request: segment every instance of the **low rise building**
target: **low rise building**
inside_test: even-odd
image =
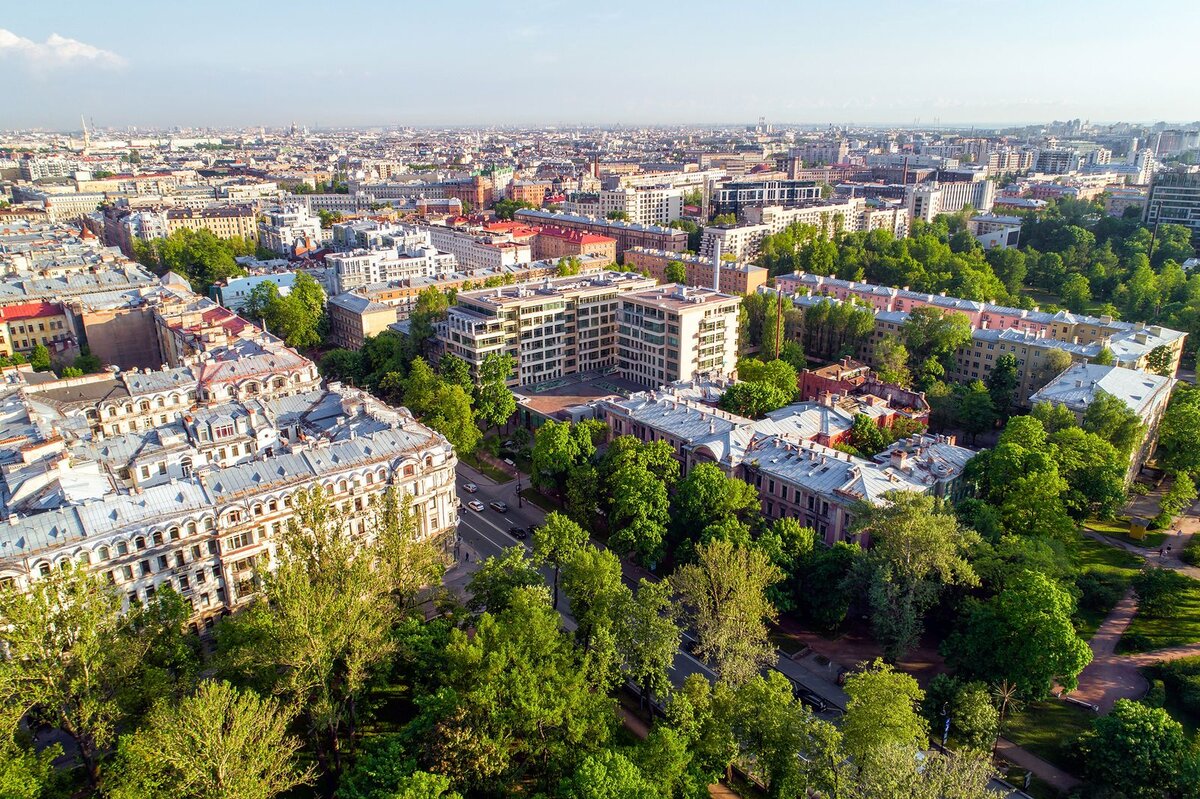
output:
[[[551,226],[545,226],[538,229],[532,243],[533,258],[540,260],[595,255],[606,259],[611,264],[617,261],[617,240],[611,237],[587,232]]]
[[[322,233],[319,220],[310,214],[307,208],[297,205],[276,207],[266,210],[259,225],[259,243],[270,251],[286,255],[297,255],[317,248],[322,239]]]
[[[1141,468],[1152,456],[1157,440],[1158,428],[1170,399],[1175,379],[1114,366],[1107,366],[1082,362],[1073,364],[1032,395],[1030,404],[1045,402],[1066,407],[1082,422],[1088,409],[1101,394],[1108,394],[1121,400],[1143,423],[1143,435],[1132,451],[1126,481],[1132,480]]]
[[[579,216],[541,210],[522,209],[515,213],[516,220],[532,225],[546,225],[583,231],[613,238],[617,241],[616,251],[617,261],[621,262],[624,252],[631,247],[639,246],[673,252],[685,252],[688,238],[686,231],[672,228],[649,225],[642,225],[590,216]]]
[[[339,347],[356,350],[361,348],[366,338],[381,333],[397,321],[397,312],[395,307],[374,301],[354,293],[344,293],[329,298],[327,302],[327,311],[330,328],[330,342]]]
[[[831,446],[853,424],[853,414],[831,402],[802,403],[782,408],[757,421],[731,414],[691,398],[686,386],[634,394],[627,399],[600,401],[599,409],[613,436],[632,435],[644,441],[668,441],[684,475],[700,463],[714,463],[728,475],[744,480],[757,488],[763,513],[769,519],[792,517],[814,530],[823,542],[830,545],[842,540],[859,540],[852,534],[854,513],[861,502],[881,503],[889,491],[913,491],[958,499],[966,492],[961,477],[974,452],[957,445],[952,437],[920,436],[901,440],[872,461],[839,451]],[[887,411],[871,404],[860,406],[876,416]]]
[[[715,269],[713,257],[704,257],[682,253],[671,253],[639,247],[626,250],[626,265],[636,270],[645,270],[658,281],[666,283],[666,267],[672,263],[682,264],[686,274],[686,285],[696,287],[710,287],[726,294],[744,295],[755,292],[767,282],[768,270],[743,261],[728,261],[717,257]]]
[[[61,305],[42,301],[28,303],[0,306],[0,355],[9,356],[18,353],[27,356],[38,344],[53,349],[57,344],[73,341],[74,334],[66,311]]]

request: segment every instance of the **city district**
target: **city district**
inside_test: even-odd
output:
[[[4,797],[650,797],[1200,797],[1200,517],[1200,392],[1194,382],[1200,327],[1200,126],[1063,123],[991,131],[778,126],[763,120],[741,127],[127,130],[21,131],[0,135],[0,789]]]

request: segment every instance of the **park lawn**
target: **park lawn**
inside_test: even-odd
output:
[[[1081,735],[1090,730],[1096,714],[1065,702],[1052,699],[1044,701],[1028,703],[1020,712],[1011,714],[1005,722],[1005,737],[1049,762],[1071,771],[1075,765],[1074,745]]]
[[[1200,581],[1189,579],[1189,586],[1182,591],[1178,609],[1167,617],[1153,617],[1136,614],[1118,645],[1117,651],[1121,653],[1150,652],[1170,647],[1200,642]]]
[[[1128,518],[1123,517],[1113,520],[1090,519],[1083,523],[1084,528],[1121,542],[1148,549],[1157,549],[1162,546],[1168,537],[1166,531],[1148,531],[1143,539],[1135,539],[1129,535]]]
[[[1142,559],[1117,547],[1086,537],[1081,537],[1075,548],[1075,561],[1080,573],[1095,573],[1113,577],[1124,589],[1128,588],[1132,579],[1138,572],[1142,564]],[[1078,607],[1075,614],[1075,624],[1078,634],[1086,640],[1091,638],[1113,607]]]
[[[561,511],[562,507],[554,500],[546,496],[536,489],[531,487],[522,489],[521,494],[524,500],[532,503],[546,512]]]

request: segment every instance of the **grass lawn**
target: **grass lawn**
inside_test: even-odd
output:
[[[1121,594],[1127,589],[1132,579],[1141,568],[1142,560],[1134,555],[1119,548],[1083,536],[1075,547],[1074,555],[1076,563],[1081,573],[1094,573],[1110,579],[1121,586]],[[1075,617],[1076,627],[1081,637],[1088,639],[1092,636],[1111,610],[1113,606],[1101,607],[1086,607],[1082,605],[1076,609]]]
[[[521,496],[527,501],[548,512],[561,510],[561,506],[551,498],[547,497],[534,488],[524,488],[521,492]]]
[[[1153,617],[1137,614],[1118,645],[1118,652],[1146,652],[1200,641],[1200,581],[1190,580],[1188,587],[1182,591],[1178,609],[1167,617]]]
[[[1139,540],[1131,537],[1128,531],[1128,518],[1120,518],[1113,520],[1090,519],[1082,525],[1086,529],[1098,533],[1125,543],[1148,549],[1159,549],[1168,537],[1166,531],[1148,531],[1143,539]]]
[[[1083,733],[1089,731],[1096,714],[1061,701],[1051,700],[1029,703],[1019,712],[1009,716],[1005,724],[1005,737],[1042,758],[1069,771],[1075,767],[1073,745]]]
[[[482,461],[473,453],[459,453],[459,459],[499,484],[511,482],[513,478],[506,473]]]

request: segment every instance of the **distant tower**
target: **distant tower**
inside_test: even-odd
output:
[[[87,155],[90,148],[90,136],[86,120],[81,113],[81,120],[83,140],[83,145],[82,154]]]

